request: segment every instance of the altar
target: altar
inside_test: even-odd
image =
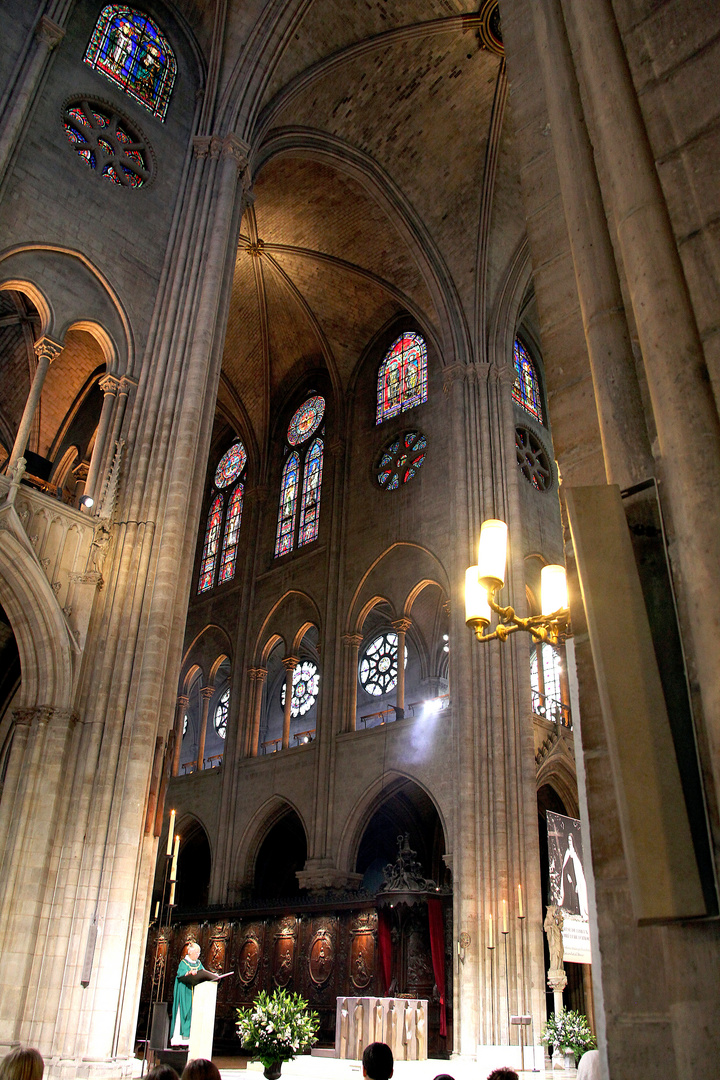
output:
[[[337,997],[335,1050],[337,1058],[360,1060],[365,1047],[371,1042],[385,1042],[390,1046],[396,1061],[418,1061],[427,1059],[427,1039],[428,1003],[427,999],[378,997]]]

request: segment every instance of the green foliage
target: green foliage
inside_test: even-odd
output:
[[[585,1052],[596,1048],[597,1044],[585,1016],[577,1011],[563,1009],[562,1013],[551,1015],[543,1029],[541,1041],[563,1051],[572,1050],[575,1056],[576,1063]]]
[[[274,1062],[290,1060],[298,1053],[316,1044],[319,1021],[317,1013],[309,1011],[307,1000],[297,993],[289,993],[282,989],[269,995],[264,991],[259,994],[251,1008],[237,1010],[238,1017],[237,1030],[244,1047],[251,1051],[251,1057],[267,1067]]]

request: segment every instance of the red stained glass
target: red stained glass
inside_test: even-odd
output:
[[[245,466],[247,458],[246,451],[242,442],[236,441],[223,456],[217,466],[214,478],[215,487],[222,489],[230,485],[242,472]]]
[[[219,575],[219,583],[230,580],[234,577],[238,543],[238,538],[242,516],[244,486],[240,482],[233,492],[227,512]]]
[[[205,540],[201,564],[198,592],[202,592],[213,587],[215,564],[218,550],[222,521],[223,499],[219,494],[211,506],[207,522]]]
[[[135,188],[142,186],[151,175],[146,159],[147,149],[138,137],[132,137],[118,125],[118,117],[103,114],[84,101],[65,110],[63,126],[67,137],[82,159],[93,169],[97,169],[104,178],[120,186]]]
[[[313,443],[305,459],[303,485],[298,542],[299,546],[309,543],[317,538],[318,532],[323,460],[323,441],[317,438]]]
[[[377,424],[406,410],[421,404],[427,400],[427,347],[421,335],[409,332],[399,337],[389,349],[379,369],[377,389]]]
[[[280,500],[275,551],[275,557],[291,552],[293,548],[294,532],[300,469],[300,460],[297,452],[293,452],[288,459],[282,474]]]
[[[287,438],[291,446],[296,446],[306,441],[317,429],[322,422],[325,410],[325,403],[324,398],[318,395],[310,398],[295,412],[288,427]]]
[[[528,352],[520,340],[516,339],[514,345],[515,380],[512,391],[513,399],[532,416],[542,424],[544,423],[539,382],[535,368]]]
[[[427,447],[427,437],[417,431],[405,432],[401,439],[396,439],[382,454],[376,469],[376,475],[379,485],[388,491],[397,490],[401,483],[408,483],[423,465],[425,460]]]

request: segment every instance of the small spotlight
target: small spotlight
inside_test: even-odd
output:
[[[91,508],[94,504],[94,500],[91,496],[87,495],[83,495],[80,499],[80,506],[87,508]]]
[[[447,644],[446,643],[443,647],[443,651],[446,653],[449,653],[449,645]]]
[[[439,698],[426,700],[424,708],[424,715],[427,717],[435,715],[441,710],[441,702]]]
[[[443,634],[443,641],[447,642],[449,639],[449,635],[447,634]]]

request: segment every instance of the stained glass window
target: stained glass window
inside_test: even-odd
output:
[[[302,716],[309,712],[316,700],[319,688],[319,673],[316,665],[311,661],[303,661],[294,669],[292,684],[291,713],[292,717]],[[281,687],[281,705],[284,709],[286,692],[285,682]]]
[[[220,538],[223,514],[223,501],[222,496],[218,495],[211,506],[207,522],[205,539],[201,564],[198,592],[202,592],[211,588],[214,582],[214,571]]]
[[[234,577],[238,543],[238,538],[242,516],[244,486],[239,482],[232,495],[226,517],[225,528],[219,574],[219,583],[230,580]]]
[[[238,439],[221,458],[214,473],[213,490],[214,498],[209,512],[198,589],[199,594],[217,585],[233,579],[235,573],[239,535],[242,519],[244,483],[238,481],[228,495],[224,490],[244,474],[247,458],[246,449]],[[220,556],[218,569],[218,551]]]
[[[85,55],[85,62],[104,75],[161,120],[164,120],[177,70],[176,60],[168,42],[156,24],[144,14],[124,5],[109,5],[102,10]]]
[[[287,438],[291,446],[297,446],[306,441],[317,429],[321,423],[325,412],[325,402],[323,397],[317,395],[308,399],[294,414],[288,427]]]
[[[323,444],[321,439],[316,439],[311,446],[305,459],[298,543],[300,546],[315,540],[318,534],[320,500],[321,492],[323,457]]]
[[[140,136],[131,130],[130,125],[116,114],[93,102],[82,100],[66,107],[63,114],[63,128],[67,138],[82,160],[101,177],[120,186],[134,188],[140,187],[150,179],[152,174],[151,158],[148,148]]]
[[[292,550],[293,546],[294,530],[300,469],[300,461],[298,452],[293,452],[288,459],[282,474],[280,502],[275,550],[275,557],[282,555]]]
[[[514,351],[515,379],[512,394],[515,401],[540,423],[544,423],[542,408],[539,382],[534,364],[527,350],[520,340],[516,338],[514,344]]]
[[[427,347],[422,337],[416,333],[406,332],[393,343],[379,368],[377,390],[377,424],[417,405],[421,404],[427,400]]]
[[[218,464],[214,478],[215,486],[220,489],[227,487],[241,474],[246,464],[247,456],[244,446],[241,442],[237,440],[223,456]]]
[[[229,686],[223,693],[220,698],[215,709],[213,720],[215,729],[218,735],[224,740],[226,736],[227,720],[229,707],[230,691]]]
[[[397,683],[397,649],[398,643],[397,634],[393,632],[387,632],[376,637],[366,649],[359,667],[359,677],[362,687],[370,694],[374,696],[380,696],[394,689]],[[404,663],[407,667],[407,647],[405,647]]]
[[[394,490],[414,477],[426,460],[427,438],[417,430],[405,433],[386,447],[381,456],[375,471],[379,485],[388,491]]]

